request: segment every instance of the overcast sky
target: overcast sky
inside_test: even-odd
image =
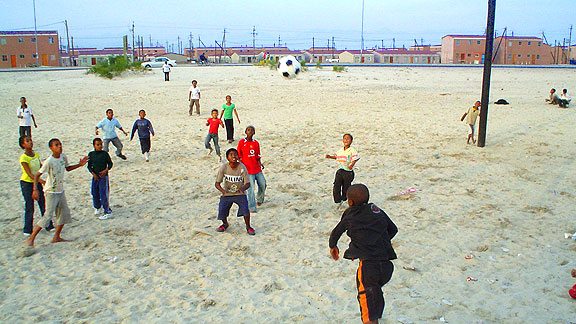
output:
[[[114,0],[87,1],[81,0],[35,0],[38,30],[58,30],[65,44],[66,33],[63,21],[67,20],[75,47],[91,47],[122,46],[122,35],[129,35],[131,40],[131,25],[134,20],[136,35],[144,36],[144,46],[149,46],[151,37],[153,45],[177,44],[178,35],[186,48],[192,33],[195,48],[199,45],[198,36],[206,46],[213,46],[215,41],[221,42],[226,28],[226,46],[252,45],[252,27],[256,29],[256,45],[278,46],[278,38],[291,49],[301,49],[310,48],[315,37],[315,47],[326,46],[333,36],[336,48],[360,49],[362,23],[362,0],[272,0],[156,1],[146,0],[136,1]],[[427,44],[440,44],[442,35],[451,34],[483,34],[486,26],[487,0],[365,0],[364,23],[365,48],[377,46],[391,47],[394,39],[397,47],[414,45],[414,38]],[[508,35],[541,37],[543,31],[549,43],[569,38],[570,24],[576,24],[576,0],[558,0],[551,2],[539,0],[497,0],[496,29],[498,36],[508,26]],[[34,30],[33,0],[13,1],[2,0],[2,9],[0,13],[0,30]],[[572,39],[575,44],[576,30]]]

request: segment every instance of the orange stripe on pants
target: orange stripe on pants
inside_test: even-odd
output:
[[[366,323],[370,321],[369,311],[367,303],[367,298],[365,292],[365,288],[363,284],[362,277],[362,260],[359,261],[359,266],[357,271],[358,291],[358,300],[360,305],[361,313],[361,318],[363,323]]]

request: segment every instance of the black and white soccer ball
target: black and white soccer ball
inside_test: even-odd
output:
[[[280,58],[277,65],[277,70],[280,74],[282,76],[286,78],[293,78],[297,76],[301,71],[301,65],[299,61],[293,56],[290,55]]]

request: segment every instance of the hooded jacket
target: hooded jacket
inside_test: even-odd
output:
[[[362,260],[393,260],[397,258],[396,254],[391,244],[391,240],[399,230],[385,212],[372,203],[357,206],[351,206],[345,210],[340,221],[332,231],[329,241],[329,246],[331,249],[336,246],[338,241],[345,231],[351,240],[349,247],[344,254],[344,258],[352,260],[358,258]]]

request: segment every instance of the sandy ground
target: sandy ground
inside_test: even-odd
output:
[[[559,109],[543,103],[550,87],[576,89],[576,70],[532,69],[494,69],[491,102],[504,97],[511,106],[490,105],[486,148],[466,145],[466,126],[458,120],[480,95],[482,68],[350,68],[344,73],[312,68],[295,80],[286,80],[264,67],[176,67],[167,83],[158,69],[143,75],[129,75],[110,81],[77,71],[0,73],[1,131],[0,234],[0,322],[14,323],[360,323],[354,278],[358,262],[329,259],[327,237],[341,215],[330,198],[336,163],[323,157],[339,149],[343,132],[351,132],[360,155],[355,182],[369,186],[372,201],[385,210],[400,228],[394,241],[398,256],[392,281],[385,287],[386,306],[383,323],[576,323],[575,302],[567,293],[574,282],[568,271],[575,266],[576,241],[564,239],[564,232],[575,232],[576,165],[575,108]],[[22,233],[23,203],[18,181],[20,176],[17,120],[15,116],[19,96],[26,96],[40,127],[33,130],[35,149],[44,160],[49,154],[47,143],[51,137],[59,137],[70,160],[75,161],[92,150],[93,129],[109,106],[126,129],[130,129],[139,109],[145,109],[158,134],[152,141],[152,161],[145,164],[138,143],[122,136],[128,161],[113,157],[115,165],[111,172],[111,204],[115,218],[103,222],[92,215],[89,172],[84,168],[66,174],[65,187],[75,223],[64,228],[63,236],[73,242],[52,244],[45,231],[38,236],[35,249],[26,249]],[[227,94],[232,95],[242,122],[235,133],[238,140],[245,126],[252,123],[262,147],[268,189],[265,203],[251,219],[258,235],[247,236],[241,219],[231,218],[231,228],[225,233],[216,233],[218,193],[213,184],[219,163],[203,146],[209,109],[221,107]],[[202,117],[188,117],[187,96],[191,79],[197,79],[202,92]],[[410,187],[423,190],[407,195],[394,195]],[[222,129],[219,140],[223,150],[229,147]],[[338,244],[342,252],[348,245],[346,235]]]

